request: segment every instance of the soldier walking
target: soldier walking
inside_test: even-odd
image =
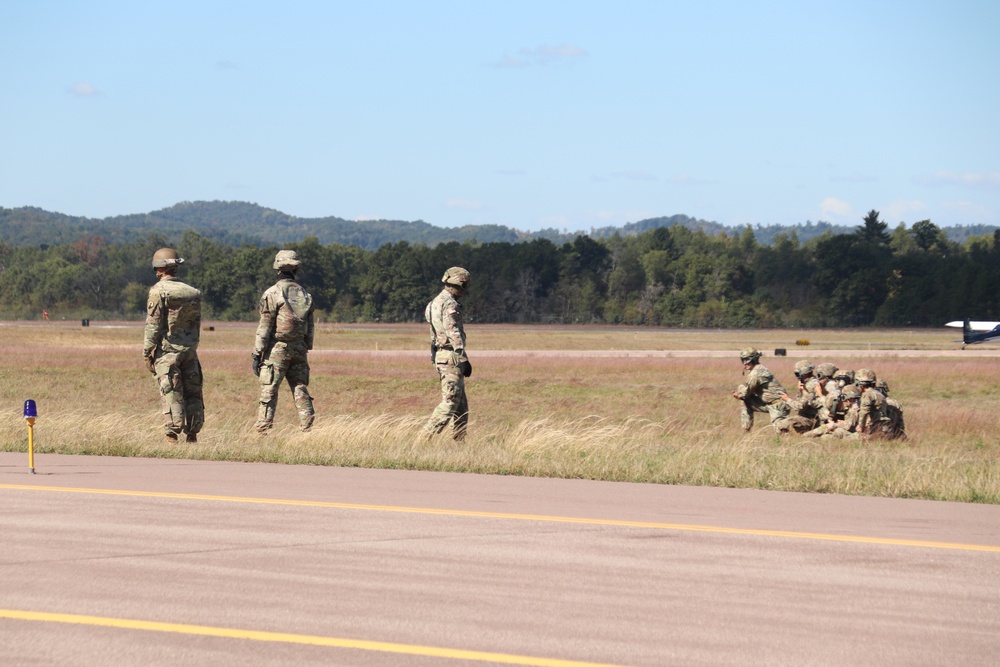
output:
[[[272,266],[278,273],[278,282],[264,292],[259,303],[260,319],[251,359],[253,372],[259,378],[260,388],[259,408],[255,428],[264,435],[272,428],[278,393],[283,379],[287,379],[299,417],[299,426],[302,431],[310,431],[314,420],[313,401],[308,389],[310,369],[306,354],[313,348],[314,318],[312,297],[296,280],[296,273],[300,265],[297,253],[291,250],[279,250]]]
[[[165,421],[165,436],[168,443],[177,443],[180,433],[186,433],[186,442],[195,442],[204,422],[203,383],[202,372],[197,353],[200,335],[201,317],[201,292],[176,277],[177,269],[184,261],[173,248],[163,248],[153,253],[152,264],[159,281],[149,289],[144,336],[143,355],[147,368],[155,377],[159,388]]]
[[[430,327],[431,356],[440,378],[441,400],[424,429],[428,436],[441,434],[450,422],[452,429],[452,435],[455,440],[464,440],[466,436],[469,411],[465,388],[465,378],[471,376],[472,367],[466,354],[466,337],[463,326],[462,305],[458,300],[467,290],[471,281],[470,273],[462,267],[450,267],[441,278],[445,288],[425,307],[425,318]]]

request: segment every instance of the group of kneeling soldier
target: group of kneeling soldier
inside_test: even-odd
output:
[[[830,362],[815,366],[807,360],[798,361],[794,367],[799,389],[796,396],[790,396],[770,371],[760,363],[761,351],[745,347],[740,353],[745,380],[732,394],[742,403],[741,424],[745,431],[752,430],[755,412],[768,413],[773,429],[778,433],[795,433],[825,439],[906,439],[902,405],[896,400],[888,397],[889,388],[885,380],[878,380],[872,369],[842,370]]]

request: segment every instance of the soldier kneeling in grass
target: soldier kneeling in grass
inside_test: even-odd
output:
[[[787,394],[781,384],[768,369],[759,363],[761,355],[759,350],[752,348],[744,348],[740,353],[745,380],[731,395],[742,403],[740,416],[742,429],[749,432],[753,426],[755,412],[768,413],[772,427],[776,433],[807,430],[808,427],[801,418],[791,415],[791,407],[787,401],[781,398]]]

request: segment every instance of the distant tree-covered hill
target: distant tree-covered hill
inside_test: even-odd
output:
[[[186,232],[192,231],[207,239],[229,246],[288,244],[313,236],[322,244],[354,245],[367,250],[375,250],[386,244],[403,242],[433,246],[449,242],[514,243],[545,239],[561,245],[583,235],[596,239],[635,236],[654,229],[678,226],[710,235],[739,236],[747,228],[735,228],[683,215],[651,218],[623,225],[593,228],[588,232],[568,232],[550,228],[532,232],[519,230],[500,225],[468,225],[456,228],[437,227],[423,221],[376,220],[352,221],[332,216],[320,218],[300,218],[252,203],[233,201],[182,202],[154,212],[96,219],[51,212],[36,207],[0,208],[0,241],[15,246],[45,246],[71,243],[90,237],[101,237],[109,244],[131,243],[155,235],[176,243]],[[854,232],[855,227],[833,225],[827,222],[807,223],[790,226],[772,225],[750,227],[757,243],[771,246],[778,235],[793,236],[802,244],[826,234],[836,235]],[[992,233],[997,227],[978,225],[943,228],[948,239],[961,243],[968,237]]]

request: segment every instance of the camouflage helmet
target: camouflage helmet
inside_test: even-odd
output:
[[[827,362],[818,365],[815,370],[817,375],[822,378],[829,379],[833,378],[839,369],[832,363]]]
[[[853,370],[845,369],[838,369],[833,378],[839,381],[843,381],[847,384],[854,384],[855,373]]]
[[[751,347],[746,347],[741,350],[739,354],[740,358],[743,363],[757,362],[761,356],[761,352],[755,348]]]
[[[467,270],[461,267],[455,266],[446,270],[441,280],[443,284],[456,286],[462,288],[468,288],[471,281],[471,275]]]
[[[799,360],[794,367],[794,373],[797,377],[810,375],[814,370],[814,366],[809,360]]]
[[[861,394],[861,392],[857,385],[849,384],[842,389],[840,393],[842,398],[846,400],[851,400],[859,398]]]
[[[875,388],[885,395],[889,395],[889,386],[886,380],[882,379],[878,379],[875,384]]]
[[[155,252],[152,258],[152,268],[166,268],[179,266],[184,261],[173,248],[161,248]]]
[[[864,368],[856,370],[855,377],[857,383],[874,384],[877,379],[876,374],[871,369]]]
[[[286,270],[290,269],[295,270],[300,266],[300,261],[295,250],[279,250],[276,255],[273,264],[273,268],[276,270]]]

